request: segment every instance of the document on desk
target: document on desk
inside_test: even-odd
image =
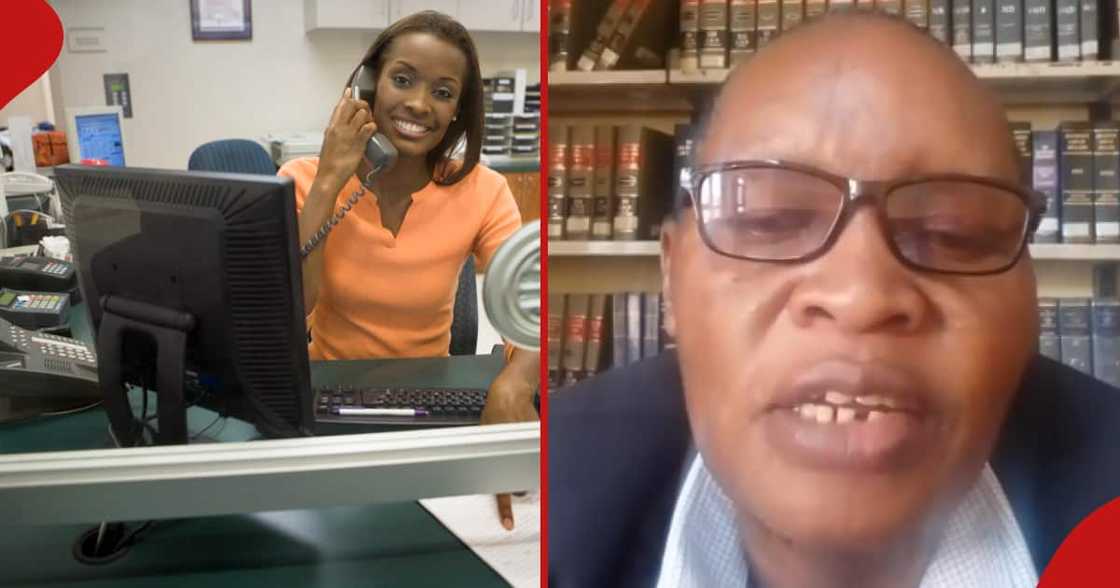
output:
[[[515,524],[514,530],[508,531],[502,527],[498,516],[496,501],[494,495],[473,495],[419,500],[420,504],[508,582],[516,588],[538,587],[540,583],[540,491],[534,491],[523,497],[512,496],[512,505]]]

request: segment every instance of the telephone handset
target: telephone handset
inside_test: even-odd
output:
[[[363,186],[368,187],[376,176],[392,168],[398,157],[398,152],[389,139],[382,133],[375,133],[366,144],[363,157],[371,167],[362,180]],[[345,216],[364,194],[364,189],[359,189],[353,193],[339,209],[301,248],[301,257],[307,257]],[[351,88],[351,98],[364,100],[372,107],[376,82],[369,70],[363,66],[359,66],[353,77]]]

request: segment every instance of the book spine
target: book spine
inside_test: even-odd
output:
[[[780,18],[780,7],[779,0],[757,0],[756,50],[766,46],[778,33]]]
[[[1061,241],[1061,203],[1059,181],[1058,152],[1059,143],[1057,131],[1045,130],[1032,132],[1033,164],[1033,188],[1045,196],[1047,208],[1035,233],[1034,243],[1057,243]]]
[[[806,20],[814,18],[824,14],[827,10],[827,0],[805,0],[805,18]]]
[[[803,0],[781,0],[780,5],[780,31],[783,32],[791,30],[800,24],[804,19],[804,5]]]
[[[830,11],[840,10],[846,8],[851,8],[855,6],[854,0],[828,0],[827,5],[828,3],[827,10]]]
[[[1080,58],[1084,61],[1098,60],[1099,55],[1100,22],[1099,24],[1100,11],[1098,0],[1080,0],[1080,27],[1079,31],[1080,49]]]
[[[1060,337],[1061,361],[1068,366],[1087,374],[1092,375],[1093,371],[1092,365],[1090,301],[1086,299],[1060,299],[1058,304]]]
[[[673,184],[674,188],[673,195],[673,206],[677,208],[689,197],[686,187],[690,177],[690,165],[693,145],[692,126],[687,124],[677,124],[674,130]]]
[[[951,9],[952,47],[959,56],[966,61],[970,61],[972,56],[972,7],[971,0],[950,0]]]
[[[585,378],[600,371],[601,363],[602,346],[607,295],[602,294],[593,294],[590,299],[590,306],[586,337],[586,351],[583,365]]]
[[[564,331],[564,345],[561,360],[561,368],[563,372],[563,385],[570,385],[578,380],[583,376],[588,324],[589,296],[584,294],[573,294],[568,296],[568,309]]]
[[[568,203],[568,211],[565,223],[565,240],[585,240],[590,237],[592,198],[593,169],[595,140],[594,127],[587,125],[579,125],[572,128],[571,139],[567,197]]]
[[[732,66],[741,62],[754,53],[757,47],[757,39],[756,22],[757,10],[755,0],[730,0],[728,21],[729,25],[730,44],[729,59]]]
[[[973,63],[990,63],[995,61],[995,0],[972,0],[972,33],[973,37],[972,58]]]
[[[628,125],[619,128],[617,139],[616,182],[616,206],[613,219],[613,240],[638,240],[638,207],[640,172],[642,127]]]
[[[1057,49],[1057,61],[1076,61],[1080,59],[1080,42],[1079,29],[1080,21],[1079,12],[1080,0],[1054,0],[1055,20],[1055,30]]]
[[[594,69],[601,70],[608,70],[613,69],[620,59],[640,21],[650,5],[651,0],[632,0],[629,8],[620,19],[618,25],[605,45]]]
[[[1097,123],[1093,130],[1093,191],[1094,231],[1095,241],[1099,243],[1120,243],[1120,126],[1115,123]]]
[[[1072,243],[1091,243],[1094,239],[1093,207],[1092,194],[1093,171],[1092,130],[1087,123],[1065,123],[1059,128],[1060,142],[1059,162],[1062,209],[1062,234],[1063,242]]]
[[[1032,186],[1032,161],[1033,157],[1031,141],[1032,135],[1031,123],[1027,122],[1016,121],[1009,124],[1019,157],[1020,183],[1024,186]]]
[[[903,11],[902,6],[902,0],[876,0],[875,5],[878,10],[896,16],[901,16]]]
[[[927,30],[930,28],[930,9],[929,0],[904,0],[904,12],[907,20],[920,29]]]
[[[727,0],[701,0],[699,16],[699,64],[701,69],[715,69],[726,68],[728,63],[728,7]]]
[[[659,330],[659,349],[662,350],[676,348],[675,342],[670,334],[672,329],[670,325],[671,318],[669,312],[669,306],[668,299],[665,295],[661,295],[659,299],[660,303]]]
[[[627,341],[628,330],[627,307],[627,293],[614,293],[611,300],[612,310],[612,367],[619,368],[629,363]]]
[[[567,71],[570,57],[569,46],[571,41],[572,11],[572,0],[549,0],[549,28],[548,32],[549,52],[549,71]]]
[[[618,23],[629,4],[631,0],[614,0],[600,22],[593,39],[589,45],[582,53],[577,63],[577,68],[582,71],[593,71],[606,44],[617,27]]]
[[[608,125],[600,125],[595,127],[595,144],[593,170],[591,239],[608,240],[612,237],[614,174],[615,148],[615,128]]]
[[[628,362],[636,362],[642,358],[642,326],[643,314],[641,293],[635,292],[630,292],[626,294],[627,298],[627,331],[626,345]]]
[[[565,308],[566,296],[558,293],[549,293],[548,298],[548,356],[548,371],[550,385],[558,386],[561,380],[560,364],[563,348],[563,330],[565,318]]]
[[[1059,329],[1059,322],[1058,301],[1054,298],[1038,298],[1039,321],[1040,325],[1039,348],[1041,354],[1056,361],[1061,361],[1061,353]]]
[[[946,45],[951,45],[953,40],[950,24],[950,0],[929,0],[929,31],[932,37]]]
[[[1023,13],[1023,0],[996,0],[997,9],[995,38],[996,46],[996,60],[1003,62],[1019,61],[1023,59],[1023,32],[1024,28]]]
[[[1051,0],[1024,0],[1024,60],[1029,61],[1049,61],[1053,58],[1054,46]]]
[[[682,71],[690,72],[699,69],[699,12],[700,0],[680,0],[679,21],[680,67]]]
[[[566,126],[555,126],[549,130],[548,208],[548,238],[559,240],[564,239],[565,198],[567,187],[568,145],[570,128]]]
[[[1092,301],[1092,325],[1093,375],[1098,379],[1114,387],[1120,387],[1120,300],[1112,299],[1097,299]]]
[[[657,293],[651,293],[647,292],[642,294],[644,315],[643,322],[643,341],[642,345],[643,353],[643,358],[655,357],[659,352],[659,328],[660,306],[660,295]]]

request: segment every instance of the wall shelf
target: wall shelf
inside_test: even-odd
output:
[[[654,257],[660,254],[660,244],[656,241],[558,241],[552,240],[548,245],[550,257],[558,256],[571,257]],[[1055,261],[1113,261],[1120,262],[1120,244],[1031,244],[1030,248],[1032,258],[1036,260]]]

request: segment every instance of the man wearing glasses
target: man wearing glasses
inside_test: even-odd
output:
[[[1038,355],[1035,278],[1026,245],[1044,209],[1040,196],[1018,182],[1017,160],[1002,106],[950,50],[898,19],[862,13],[835,13],[780,38],[730,75],[699,137],[687,202],[681,202],[662,234],[663,295],[668,299],[678,351],[554,394],[550,406],[550,585],[829,588],[1032,587],[1061,542],[1080,520],[1120,493],[1118,391]]]

